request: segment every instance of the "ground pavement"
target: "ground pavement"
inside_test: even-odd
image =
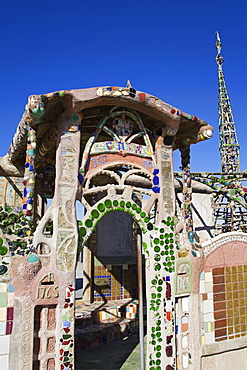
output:
[[[78,370],[130,370],[140,370],[140,361],[139,357],[140,355],[139,334],[133,334],[128,336],[122,337],[101,345],[87,349],[81,350],[76,351],[75,369]]]

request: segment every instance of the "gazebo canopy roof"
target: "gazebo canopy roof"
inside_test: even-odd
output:
[[[82,138],[81,142],[82,150],[89,137],[95,130],[100,121],[112,107],[117,106],[134,110],[138,113],[146,129],[152,132],[155,128],[167,126],[176,129],[176,138],[174,142],[174,149],[180,148],[181,143],[186,144],[191,144],[200,141],[199,134],[202,128],[213,130],[206,122],[195,116],[185,113],[154,96],[141,91],[137,91],[131,87],[126,88],[106,86],[108,87],[96,87],[85,89],[68,90],[40,95],[31,95],[28,99],[25,111],[18,125],[7,155],[0,159],[0,164],[3,168],[2,175],[7,164],[16,167],[18,172],[22,172],[21,169],[25,163],[28,132],[27,128],[31,126],[36,128],[37,136],[37,152],[45,139],[54,132],[56,132],[60,116],[63,112],[74,113],[81,111],[83,116],[81,126]],[[107,140],[107,135],[102,132],[102,141]],[[56,143],[51,149],[51,151],[55,151]]]

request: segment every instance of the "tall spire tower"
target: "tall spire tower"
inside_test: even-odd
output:
[[[246,231],[247,223],[246,190],[246,188],[242,188],[242,184],[241,180],[243,176],[240,172],[240,156],[239,151],[240,147],[238,143],[237,135],[229,97],[227,90],[222,67],[224,62],[223,57],[221,53],[222,45],[218,31],[216,33],[216,45],[217,51],[216,62],[218,66],[218,77],[219,93],[218,97],[219,127],[220,142],[219,146],[221,159],[221,178],[214,178],[214,189],[218,190],[215,194],[214,204],[215,228],[216,233],[219,232],[225,232],[237,230]]]
[[[242,182],[247,180],[247,171],[240,172],[240,156],[239,151],[240,147],[238,143],[237,135],[229,97],[227,90],[222,67],[224,62],[221,52],[222,45],[218,31],[216,33],[216,44],[217,52],[216,61],[218,68],[218,77],[219,93],[218,98],[219,126],[220,142],[219,146],[221,159],[221,172],[215,173],[204,173],[193,175],[193,172],[191,175],[194,180],[201,182],[211,187],[213,191],[214,226],[212,232],[215,236],[221,233],[236,231],[247,232],[247,188],[242,186]]]
[[[229,97],[227,90],[222,67],[224,62],[224,60],[221,54],[222,45],[219,34],[220,33],[216,32],[217,39],[216,44],[217,51],[216,62],[218,66],[218,74],[219,96],[218,104],[219,120],[219,124],[220,146],[219,145],[221,160],[221,169],[222,173],[233,173],[240,172],[240,156],[239,151],[240,147],[238,143],[237,135]]]

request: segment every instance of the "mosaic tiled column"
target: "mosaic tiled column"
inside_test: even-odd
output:
[[[177,346],[176,351],[177,349],[177,369],[191,369],[190,364],[191,364],[190,360],[190,356],[189,349],[191,346],[190,330],[189,313],[191,309],[190,301],[190,297],[185,297],[177,298],[176,303],[176,328]]]
[[[192,213],[192,189],[191,184],[190,161],[190,146],[182,146],[184,147],[180,148],[182,164],[183,176],[183,213],[185,225],[186,230],[189,241],[193,246],[195,241],[194,236],[193,222]],[[196,252],[192,250],[192,254],[196,257]]]
[[[23,210],[26,217],[28,219],[31,221],[33,218],[33,212],[34,204],[33,206],[34,198],[35,175],[35,166],[36,142],[36,131],[32,127],[28,127],[28,138],[27,143],[26,158],[24,178],[23,185],[24,183],[23,200]]]
[[[171,370],[175,369],[175,341],[174,308],[175,295],[174,286],[174,264],[175,260],[174,243],[174,189],[172,161],[172,148],[164,146],[160,137],[156,143],[157,168],[153,175],[159,178],[154,180],[154,190],[158,195],[158,204],[156,218],[156,224],[150,233],[144,235],[144,250],[148,249],[146,261],[146,276],[148,312],[147,337],[147,349],[146,368],[150,370]]]
[[[183,235],[183,247],[188,249],[187,251],[191,250],[190,258],[198,257],[192,261],[192,271],[191,271],[193,282],[190,294],[186,299],[189,308],[187,311],[182,309],[182,315],[179,319],[178,326],[178,335],[180,342],[180,348],[178,348],[178,359],[179,365],[182,368],[197,370],[200,366],[200,338],[198,328],[198,322],[200,321],[199,310],[199,299],[197,281],[199,280],[198,271],[200,271],[200,262],[201,264],[200,254],[196,246],[195,239],[195,234],[193,225],[192,208],[192,186],[191,181],[192,181],[190,169],[190,145],[185,145],[180,148],[183,174],[183,213],[185,232]],[[182,253],[179,256],[181,260]],[[182,330],[187,327],[187,330]],[[184,297],[182,301],[185,302]]]
[[[182,168],[183,172],[183,201],[184,209],[183,209],[186,228],[187,231],[189,236],[190,241],[193,242],[193,233],[192,212],[191,208],[192,194],[191,184],[190,163],[190,148],[191,147],[187,146],[181,149]],[[191,232],[190,234],[188,233]]]
[[[73,344],[74,328],[74,299],[75,269],[78,238],[75,203],[78,186],[78,179],[80,144],[80,128],[81,114],[73,114],[68,117],[63,117],[58,135],[58,146],[56,158],[56,182],[55,193],[52,206],[56,211],[57,217],[53,220],[54,224],[54,230],[56,241],[56,268],[61,281],[59,292],[59,311],[57,319],[57,330],[60,330],[60,338],[57,347],[60,364],[56,364],[56,369],[62,370],[74,368]]]
[[[162,147],[161,166],[162,171],[164,211],[164,217],[167,221],[166,222],[167,232],[169,229],[169,238],[165,238],[165,244],[168,245],[167,240],[169,240],[169,254],[165,254],[166,266],[166,273],[164,277],[166,286],[165,286],[164,309],[165,333],[165,350],[166,360],[164,369],[169,370],[175,369],[175,359],[176,355],[175,340],[175,298],[174,275],[175,270],[174,265],[175,260],[174,243],[175,236],[174,231],[174,221],[175,203],[174,179],[173,176],[172,146],[168,147]]]
[[[198,293],[199,291],[199,276],[201,269],[202,259],[192,257],[190,254],[189,258],[178,257],[176,269],[176,333],[177,343],[176,347],[177,355],[177,369],[197,370],[200,369],[200,358],[201,352],[199,324],[200,322],[200,298]]]
[[[57,223],[57,240],[56,247],[57,253],[56,266],[59,271],[70,272],[74,270],[76,261],[77,233],[77,226],[75,204],[76,197],[78,186],[78,176],[80,144],[80,127],[78,127],[80,120],[80,116],[76,114],[70,116],[69,119],[62,121],[62,127],[59,136],[59,145],[57,150],[56,163],[57,172],[56,173],[56,185],[55,189],[54,202],[58,208]]]

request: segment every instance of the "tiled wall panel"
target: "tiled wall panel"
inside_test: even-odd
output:
[[[115,300],[131,298],[138,298],[137,279],[137,265],[108,265],[104,266],[102,265],[100,266],[94,266],[94,300],[99,301],[106,299],[109,300]]]

